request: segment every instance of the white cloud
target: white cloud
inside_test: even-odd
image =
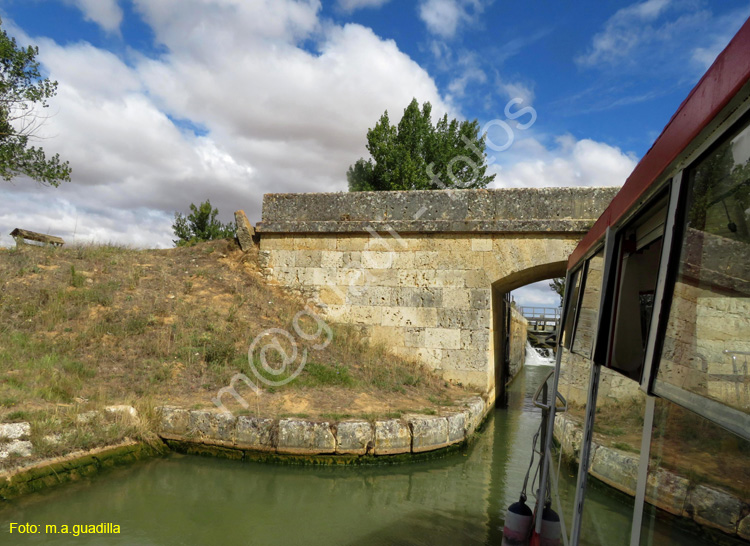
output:
[[[262,196],[266,192],[335,191],[346,190],[346,168],[366,153],[366,133],[386,108],[395,122],[412,97],[432,103],[437,116],[446,110],[452,118],[458,115],[440,95],[431,76],[389,40],[383,40],[363,26],[322,24],[318,18],[319,1],[268,0],[264,2],[137,0],[136,5],[166,53],[152,59],[130,53],[127,62],[113,54],[84,42],[64,46],[40,37],[40,60],[59,84],[58,94],[51,103],[52,114],[43,129],[43,146],[48,154],[58,153],[73,166],[73,181],[58,188],[41,188],[29,181],[0,185],[0,202],[13,204],[0,212],[0,243],[11,243],[5,234],[17,226],[69,237],[95,237],[102,241],[151,246],[171,246],[172,213],[209,198],[219,209],[222,221],[230,221],[233,210],[244,208],[252,222],[259,221]],[[33,41],[15,33],[21,44]],[[193,125],[203,129],[194,134]]]
[[[588,139],[577,140],[569,135],[556,138],[556,147],[548,149],[535,138],[526,138],[515,143],[510,149],[510,156],[521,159],[512,163],[506,168],[499,166],[489,167],[497,175],[490,187],[522,187],[585,186],[595,187],[602,186],[618,186],[623,184],[634,168],[637,162],[633,156],[622,152],[619,148]]]
[[[651,42],[658,36],[651,24],[669,5],[671,0],[649,0],[642,3],[634,4],[619,10],[607,21],[602,32],[594,36],[589,53],[579,57],[575,60],[582,65],[593,65],[601,63],[613,63],[623,58],[629,57],[635,48],[645,42]]]
[[[527,106],[533,104],[535,96],[532,88],[520,82],[500,82],[498,86],[502,93],[509,99],[519,98],[523,101],[522,104]]]
[[[546,280],[524,286],[513,291],[511,294],[517,305],[521,306],[560,307],[560,298],[558,294],[550,288],[550,281]]]
[[[375,8],[380,7],[391,0],[338,0],[338,6],[343,10],[347,12],[352,12],[359,9],[366,8]]]
[[[473,82],[480,83],[485,83],[487,79],[485,72],[480,67],[479,63],[475,54],[469,53],[463,53],[455,63],[452,70],[460,73],[460,75],[452,79],[448,86],[448,90],[452,96],[460,97],[465,94],[467,85]]]
[[[743,22],[747,19],[750,14],[750,6],[744,6],[715,19],[714,24],[709,27],[704,28],[701,35],[704,43],[691,50],[691,60],[699,71],[703,72],[709,68],[716,58],[726,46],[739,29]]]
[[[580,66],[587,67],[612,68],[619,75],[637,73],[656,75],[673,80],[692,79],[701,75],[709,66],[750,14],[750,5],[745,5],[716,17],[703,3],[671,0],[648,0],[619,10],[607,20],[602,31],[594,36],[588,51],[575,59]]]
[[[419,7],[419,15],[429,31],[445,39],[450,39],[455,35],[460,25],[474,21],[485,10],[481,0],[421,0]]]
[[[145,208],[131,209],[110,208],[106,210],[84,206],[81,202],[75,203],[59,194],[60,190],[30,186],[23,191],[3,195],[5,207],[0,213],[0,225],[11,229],[4,229],[0,237],[0,246],[12,246],[13,242],[8,233],[12,228],[19,227],[63,237],[67,244],[109,243],[139,247],[172,246],[170,239],[162,234],[171,234],[172,214]],[[54,204],[41,211],[36,203],[42,198]]]
[[[85,20],[94,22],[109,32],[118,31],[123,18],[123,12],[118,3],[118,0],[64,0],[69,4],[75,5],[83,13]]]

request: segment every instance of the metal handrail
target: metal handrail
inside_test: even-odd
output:
[[[551,370],[545,378],[540,384],[532,398],[532,404],[536,407],[547,410],[551,409],[551,405],[538,402],[538,398],[547,382],[554,374],[554,370]],[[560,392],[556,392],[556,399],[559,399],[563,405],[559,406],[555,405],[555,411],[563,413],[567,411],[568,407],[567,401]]]

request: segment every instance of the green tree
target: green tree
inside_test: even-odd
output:
[[[387,110],[367,135],[367,147],[372,159],[360,159],[348,168],[347,177],[350,191],[427,190],[457,188],[462,189],[483,188],[494,179],[494,175],[486,175],[485,137],[479,135],[479,124],[477,120],[460,122],[454,119],[449,121],[446,113],[433,127],[431,119],[432,105],[426,101],[420,109],[417,99],[412,99],[398,125],[391,125]]]
[[[223,224],[217,220],[218,210],[211,206],[209,199],[197,206],[191,203],[190,207],[191,213],[185,216],[178,212],[175,213],[175,221],[172,226],[177,239],[172,242],[177,246],[193,245],[197,242],[234,237],[235,227],[233,222]]]
[[[57,186],[63,181],[70,181],[71,169],[68,162],[61,162],[58,153],[47,159],[42,148],[30,146],[29,142],[44,120],[38,109],[48,107],[47,100],[56,94],[57,83],[41,76],[36,58],[39,48],[30,46],[26,48],[17,47],[15,39],[9,37],[4,30],[0,29],[0,176],[8,182],[18,175],[25,175],[43,184]]]
[[[549,284],[550,289],[556,292],[561,298],[561,302],[564,301],[565,285],[565,277],[561,278],[553,278]]]

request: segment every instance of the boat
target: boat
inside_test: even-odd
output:
[[[569,257],[561,322],[555,353],[555,372],[549,380],[550,399],[566,400],[566,404],[545,403],[545,423],[534,514],[543,514],[551,506],[560,518],[559,543],[569,546],[604,544],[656,545],[668,542],[655,531],[655,519],[705,535],[705,543],[750,543],[750,233],[750,23],[748,19],[689,94],[608,207]],[[588,491],[603,484],[628,496],[632,505],[630,537],[614,537],[598,525],[587,505]],[[560,490],[558,476],[572,467],[577,476],[574,495]],[[532,544],[540,542],[544,518],[534,520]]]

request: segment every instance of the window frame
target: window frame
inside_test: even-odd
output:
[[[743,124],[750,128],[750,98],[747,98],[741,108],[737,108],[717,129],[707,141],[691,153],[673,179],[663,248],[651,325],[647,346],[646,359],[641,387],[645,392],[664,398],[715,423],[745,439],[750,441],[750,414],[658,379],[658,372],[662,357],[667,328],[672,305],[672,297],[678,276],[682,246],[687,229],[687,206],[691,184],[686,175],[712,152],[741,131]]]
[[[608,309],[607,321],[600,321],[601,329],[597,334],[597,342],[594,353],[595,361],[598,365],[606,367],[628,379],[642,385],[644,377],[648,377],[650,373],[648,348],[651,341],[655,319],[658,315],[657,306],[661,278],[665,262],[665,249],[669,244],[667,237],[669,229],[669,214],[673,205],[672,185],[676,177],[667,178],[655,184],[649,196],[625,219],[613,230],[612,242],[606,255],[603,286],[603,309]],[[666,197],[667,214],[664,231],[662,235],[662,246],[656,278],[654,300],[649,329],[646,338],[646,348],[644,349],[641,375],[638,380],[630,378],[612,366],[612,359],[619,306],[618,295],[622,280],[621,263],[622,247],[625,234],[645,214]]]

